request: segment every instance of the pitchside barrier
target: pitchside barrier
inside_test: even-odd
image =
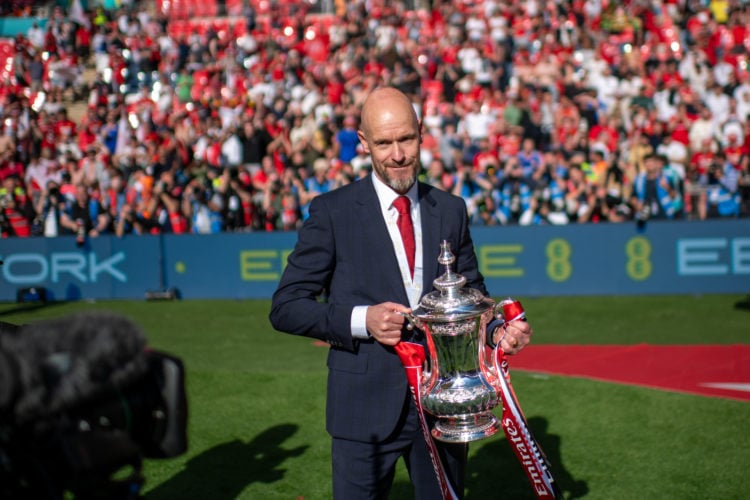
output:
[[[750,292],[750,219],[697,222],[648,222],[643,228],[633,224],[611,224],[525,227],[472,228],[478,260],[489,289],[494,296],[598,295],[744,293]],[[0,239],[0,301],[49,300],[174,298],[195,299],[270,299],[287,258],[297,240],[295,232],[206,234],[120,237],[106,236],[90,239],[82,246],[77,246],[75,237]]]

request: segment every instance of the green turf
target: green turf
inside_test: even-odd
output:
[[[113,301],[42,305],[0,304],[0,321],[23,323],[83,310],[100,309],[122,313],[142,325],[152,347],[178,355],[185,361],[190,409],[188,453],[174,459],[146,461],[147,499],[197,498],[290,499],[330,499],[330,441],[324,430],[326,347],[315,346],[310,340],[273,332],[267,320],[269,301],[202,301],[156,302]],[[743,478],[750,461],[750,404],[564,377],[512,372],[514,387],[533,430],[554,466],[555,476],[569,498],[614,499],[718,499],[745,498]],[[551,344],[638,344],[748,343],[750,312],[749,297],[738,295],[694,296],[521,298],[535,329],[534,342]],[[522,470],[504,439],[497,436],[471,445],[467,499],[507,498],[514,499],[534,498]],[[410,487],[404,468],[400,466],[391,498],[410,498]]]

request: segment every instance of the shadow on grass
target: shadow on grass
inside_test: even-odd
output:
[[[298,425],[285,424],[269,428],[247,443],[235,440],[218,445],[189,460],[183,470],[145,495],[147,500],[186,498],[234,499],[249,485],[256,482],[271,483],[282,480],[286,470],[280,467],[288,458],[302,455],[308,447],[303,445],[293,449],[284,449],[279,446],[298,430]]]
[[[273,427],[256,436],[251,442],[246,443],[236,440],[218,445],[189,460],[183,470],[145,495],[146,500],[170,500],[176,498],[202,498],[223,499],[236,498],[250,484],[255,482],[272,483],[283,479],[285,469],[279,468],[287,458],[303,455],[308,446],[302,446],[289,450],[283,449],[279,446],[297,431],[297,425],[287,424]],[[470,457],[466,482],[465,500],[493,498],[512,498],[516,500],[537,499],[522,467],[517,460],[509,443],[499,436],[495,436]],[[561,454],[561,440],[559,436],[547,433],[548,421],[541,417],[533,417],[527,420],[529,427],[551,463],[553,476],[565,498],[572,499],[584,497],[589,491],[587,482],[573,477],[564,466]],[[396,481],[391,488],[390,500],[405,500],[413,498],[413,489],[410,483],[403,481]]]
[[[469,475],[466,479],[466,499],[497,498],[530,499],[537,498],[523,468],[517,459],[509,443],[504,439],[496,437],[486,444],[475,454],[470,459],[468,466]],[[529,428],[545,453],[551,465],[552,475],[565,498],[580,498],[589,492],[586,481],[576,480],[565,468],[561,453],[561,440],[559,436],[548,433],[548,421],[542,417],[532,417],[527,420]]]
[[[53,307],[64,306],[67,302],[62,301],[44,302],[38,301],[40,302],[18,303],[7,303],[0,306],[0,317],[7,316],[19,313],[28,313],[43,309],[47,309]]]
[[[738,310],[743,310],[749,312],[750,312],[750,295],[743,300],[739,301],[734,304],[734,308]]]
[[[502,431],[485,444],[470,457],[467,469],[465,496],[466,500],[473,500],[493,498],[511,498],[515,500],[537,499],[523,468],[518,461],[509,443],[501,437]],[[585,481],[575,479],[565,468],[562,460],[559,435],[548,434],[548,421],[541,417],[534,417],[527,420],[530,430],[544,451],[551,465],[554,479],[566,499],[582,498],[590,491]],[[413,496],[412,484],[402,481],[396,481],[391,491],[390,500],[411,500]]]

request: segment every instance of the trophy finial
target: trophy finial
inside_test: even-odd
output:
[[[466,278],[459,274],[453,272],[451,266],[456,260],[454,255],[451,250],[450,243],[446,240],[441,241],[441,251],[438,257],[438,262],[446,267],[445,273],[441,276],[433,281],[434,287],[440,291],[442,296],[453,297],[458,296],[458,291],[463,287],[466,282]]]
[[[446,268],[446,272],[450,272],[450,265],[455,261],[455,257],[451,251],[450,243],[446,240],[441,241],[441,251],[438,257],[438,262],[443,265],[447,266]]]

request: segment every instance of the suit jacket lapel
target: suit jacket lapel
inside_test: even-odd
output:
[[[362,185],[362,189],[356,190],[356,196],[354,205],[356,208],[355,219],[362,225],[367,242],[368,254],[373,260],[369,265],[378,265],[374,262],[382,261],[383,280],[393,291],[395,297],[399,297],[401,303],[408,304],[408,298],[404,289],[396,255],[385,221],[382,215],[378,198],[370,176],[355,182]],[[389,264],[386,260],[392,260]]]
[[[430,195],[426,185],[419,183],[419,199],[422,230],[423,283],[423,296],[433,290],[433,281],[438,275],[438,266],[437,258],[440,251],[440,231],[441,217],[435,199]]]

